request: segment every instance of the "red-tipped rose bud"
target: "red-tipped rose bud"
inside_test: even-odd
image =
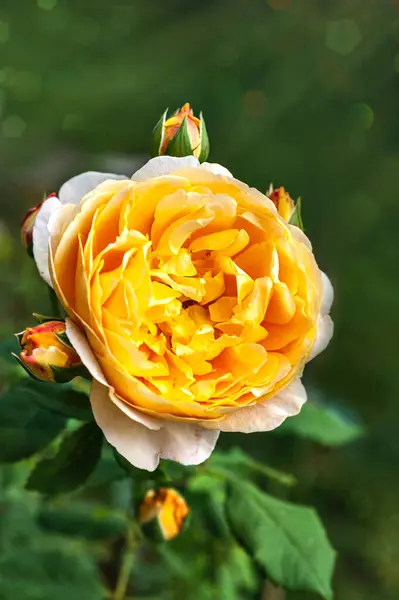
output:
[[[65,323],[62,321],[48,321],[35,326],[37,327],[28,328],[23,332],[17,335],[21,350],[19,357],[15,355],[19,362],[31,376],[41,381],[56,382],[63,383],[69,381],[83,372],[82,364],[78,355],[70,345],[66,336],[65,329]]]
[[[36,206],[28,210],[22,222],[21,227],[21,237],[22,243],[25,248],[30,256],[33,257],[33,229],[36,218],[39,211],[45,199],[55,196],[57,195],[54,193],[46,197]]]
[[[157,539],[170,540],[177,536],[182,530],[186,519],[190,510],[184,498],[174,488],[161,488],[157,490],[151,490],[147,492],[144,499],[139,508],[139,521],[145,531],[152,537]]]
[[[209,153],[209,141],[206,129],[205,122],[201,113],[199,118],[195,117],[188,102],[182,108],[177,110],[171,117],[167,118],[167,114],[168,110],[166,110],[155,127],[153,133],[153,142],[152,155],[156,156],[165,154],[179,157],[193,155],[197,157],[201,162],[205,161]]]
[[[295,209],[295,205],[293,200],[285,189],[284,187],[278,187],[274,191],[272,187],[269,191],[268,195],[275,205],[279,214],[284,220],[289,221]]]

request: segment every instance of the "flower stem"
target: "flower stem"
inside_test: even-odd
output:
[[[48,294],[50,303],[51,311],[53,317],[60,318],[63,316],[62,313],[58,299],[54,291],[51,287],[48,287]]]
[[[266,579],[263,586],[261,596],[261,600],[285,600],[285,591],[281,588],[276,587],[268,581]]]
[[[127,592],[132,569],[133,568],[134,560],[135,536],[131,527],[129,527],[126,538],[126,542],[122,557],[121,566],[119,571],[113,598],[113,600],[125,600]]]

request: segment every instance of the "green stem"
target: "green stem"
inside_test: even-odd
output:
[[[123,600],[125,599],[134,562],[135,536],[131,527],[129,527],[126,539],[126,544],[123,553],[122,559],[115,590],[113,596],[113,600]]]
[[[54,291],[51,287],[48,287],[48,294],[50,303],[51,311],[51,316],[53,316],[57,318],[63,318],[62,309],[61,309],[59,304],[58,299]]]

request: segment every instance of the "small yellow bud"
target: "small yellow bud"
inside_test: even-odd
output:
[[[284,187],[280,187],[273,190],[269,191],[268,196],[273,202],[275,205],[279,214],[284,220],[289,221],[294,211],[295,207],[294,202]]]
[[[201,162],[205,161],[209,153],[209,141],[206,129],[205,122],[201,113],[199,119],[194,115],[189,103],[185,103],[183,107],[177,110],[171,117],[167,118],[167,109],[155,127],[153,133],[153,145],[152,152],[154,156],[163,155],[167,155],[180,157],[193,155],[198,158]]]
[[[177,491],[172,488],[159,488],[161,489],[148,491],[144,499],[139,508],[139,522],[143,525],[154,522],[158,523],[160,536],[165,540],[170,540],[177,536],[182,530],[185,520],[188,515],[190,510],[184,498]]]
[[[19,357],[19,361],[26,371],[35,378],[42,381],[57,382],[64,382],[69,381],[79,374],[82,364],[78,355],[72,347],[68,344],[65,332],[65,323],[62,321],[48,321],[35,326],[37,327],[28,328],[23,332],[17,335],[20,344],[21,350]]]

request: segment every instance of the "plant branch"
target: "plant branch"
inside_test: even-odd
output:
[[[113,600],[124,600],[126,597],[130,577],[134,562],[134,552],[136,539],[132,527],[129,527],[126,538],[126,542],[122,557],[121,566],[118,575],[116,586],[113,597]]]

